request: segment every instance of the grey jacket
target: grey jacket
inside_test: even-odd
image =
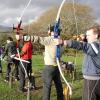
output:
[[[5,50],[2,57],[4,58],[6,55],[9,61],[10,59],[11,61],[11,57],[10,56],[14,54],[17,54],[16,43],[17,42],[11,41],[10,43],[6,44],[5,49]]]
[[[82,50],[85,54],[83,64],[83,70],[82,68],[83,75],[90,76],[96,76],[96,77],[100,76],[100,42],[98,39],[98,41],[91,43],[91,44],[86,42],[82,42],[72,41],[68,41],[68,46],[75,49]]]

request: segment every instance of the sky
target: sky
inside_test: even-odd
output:
[[[23,11],[27,4],[28,4],[29,0],[0,0],[0,25],[11,26],[14,24],[16,24],[18,21],[18,19],[21,15]],[[30,23],[37,20],[44,12],[54,6],[57,6],[61,4],[62,0],[31,0],[31,3],[30,4],[26,10],[22,18],[24,24]],[[79,3],[85,4],[89,6],[93,9],[93,17],[94,15],[97,19],[96,20],[97,23],[100,23],[100,0],[75,0],[76,4],[77,3],[81,2]],[[66,0],[66,2],[68,1],[72,1],[70,0]]]

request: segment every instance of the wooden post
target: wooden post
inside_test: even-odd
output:
[[[12,88],[12,84],[14,79],[13,73],[14,75],[15,66],[13,62],[12,62],[10,75],[9,76],[9,84],[10,88]]]
[[[28,87],[27,96],[27,100],[31,100],[31,97],[30,86],[31,88],[30,84],[30,80],[28,80]]]
[[[74,71],[72,73],[72,79],[75,80],[76,78],[76,69],[74,69]]]

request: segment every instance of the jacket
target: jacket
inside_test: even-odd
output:
[[[30,42],[26,42],[23,47],[22,50],[22,51],[21,55],[20,55],[22,59],[27,60],[28,60],[32,58],[32,49],[33,47],[31,42],[29,41]]]
[[[2,56],[4,58],[6,55],[8,58],[8,60],[11,60],[11,55],[13,55],[17,53],[16,46],[16,42],[12,41],[10,43],[6,44],[4,52]]]
[[[82,69],[83,75],[90,76],[96,76],[96,77],[100,76],[100,40],[94,42],[90,44],[91,43],[83,42],[79,42],[71,40],[72,41],[68,41],[68,46],[75,49],[82,50],[84,53],[85,54],[83,64],[83,68]]]
[[[45,65],[50,65],[57,66],[56,57],[56,45],[60,44],[58,43],[58,39],[53,39],[55,38],[51,36],[45,37],[43,37],[33,36],[33,42],[37,42],[45,46],[44,57],[44,61]]]

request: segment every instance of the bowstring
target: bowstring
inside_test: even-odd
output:
[[[73,6],[73,14],[75,22],[76,32],[76,36],[78,36],[79,32],[77,19],[76,11],[75,4],[75,0],[72,0]],[[76,68],[76,63],[77,65],[76,60],[77,54],[77,50],[76,50],[75,54],[74,63]]]
[[[31,0],[29,0],[22,12],[19,18],[17,19],[19,23],[22,19],[22,17],[23,17],[26,10],[30,4],[31,2]],[[19,52],[19,48],[17,48],[18,58],[19,56],[20,62],[25,72],[25,77],[28,77],[28,75],[24,65],[23,64],[21,60]]]
[[[19,18],[18,19],[19,23],[22,18],[26,10],[30,4],[31,2],[31,0],[29,0],[22,12]]]

